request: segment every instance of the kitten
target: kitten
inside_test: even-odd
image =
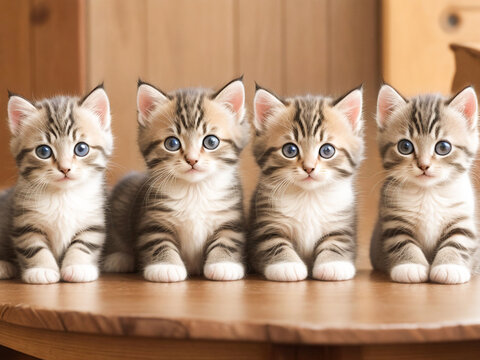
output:
[[[2,246],[0,257],[0,279],[14,277],[18,265],[23,282],[43,284],[57,282],[61,279],[73,282],[94,281],[98,276],[98,262],[105,236],[104,204],[105,200],[104,175],[108,160],[112,151],[113,141],[110,126],[110,111],[109,102],[103,86],[99,86],[82,99],[71,97],[58,97],[32,102],[11,93],[8,104],[8,121],[12,136],[11,149],[19,171],[19,176],[15,187],[0,195],[0,235]]]
[[[103,268],[110,272],[128,272],[140,267],[146,280],[158,282],[172,282],[184,280],[188,274],[203,274],[210,280],[236,280],[244,277],[244,218],[242,204],[242,193],[238,171],[239,153],[248,140],[249,123],[245,118],[244,100],[245,94],[242,79],[236,79],[217,92],[200,89],[179,90],[170,94],[165,94],[151,85],[139,81],[137,98],[138,112],[138,144],[148,169],[145,174],[135,173],[124,178],[114,189],[111,199],[111,232]]]
[[[473,89],[469,86],[449,100],[439,95],[421,95],[406,100],[389,85],[384,85],[379,92],[377,108],[378,142],[386,177],[381,193],[378,221],[371,241],[371,260],[374,268],[388,272],[393,281],[412,283],[430,281],[441,283],[463,283],[469,281],[474,260],[473,255],[478,247],[475,210],[474,192],[470,178],[470,169],[478,148],[477,111],[477,98]]]
[[[254,103],[256,135],[253,145],[255,159],[262,170],[257,187],[252,199],[248,250],[250,261],[254,269],[270,280],[283,281],[305,280],[310,270],[313,277],[320,280],[344,280],[353,278],[355,274],[356,238],[356,228],[354,176],[363,154],[362,115],[362,89],[358,88],[335,100],[319,96],[296,97],[283,100],[262,88],[257,88]]]

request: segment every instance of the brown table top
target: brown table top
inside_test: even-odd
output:
[[[389,282],[383,275],[361,270],[355,280],[342,282],[323,282],[310,280],[296,283],[280,283],[265,281],[255,277],[235,282],[214,282],[196,278],[181,283],[163,284],[144,281],[139,275],[103,275],[97,282],[81,284],[62,283],[50,285],[29,285],[14,281],[0,281],[0,321],[42,329],[100,334],[148,336],[162,338],[264,341],[311,344],[366,344],[463,340],[480,339],[480,277],[474,277],[470,283],[461,285],[415,284],[398,284]]]

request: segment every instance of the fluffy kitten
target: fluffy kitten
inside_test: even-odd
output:
[[[371,249],[371,261],[375,268],[389,273],[394,282],[424,282],[429,280],[441,283],[463,283],[469,281],[474,263],[473,255],[478,246],[477,231],[475,221],[475,198],[470,176],[470,169],[478,148],[477,111],[477,99],[473,89],[468,87],[449,100],[439,95],[421,95],[406,100],[389,85],[384,85],[379,92],[377,108],[378,142],[384,168],[387,176],[381,192],[379,219],[372,238]]]
[[[103,87],[99,86],[81,100],[73,97],[57,97],[36,102],[31,102],[17,95],[10,95],[8,106],[8,122],[12,134],[11,147],[19,172],[18,180],[15,187],[3,193],[0,199],[0,235],[2,246],[0,257],[0,279],[13,277],[17,271],[14,261],[18,264],[24,282],[45,284],[57,282],[61,279],[73,282],[94,281],[98,276],[98,262],[105,236],[105,225],[104,204],[105,200],[104,175],[108,159],[112,151],[113,141],[110,128],[110,115],[109,102]]]
[[[145,174],[136,173],[128,176],[117,185],[111,197],[111,233],[104,265],[105,271],[126,272],[140,267],[146,280],[162,282],[182,281],[190,274],[203,274],[211,280],[235,280],[244,277],[244,219],[242,205],[242,192],[238,172],[239,153],[248,140],[248,122],[244,117],[244,88],[241,78],[233,81],[217,92],[201,89],[179,90],[171,94],[166,94],[146,83],[139,82],[137,98],[139,131],[138,140],[140,150],[145,160],[148,170]]]
[[[356,228],[354,176],[363,154],[362,124],[362,88],[356,88],[337,100],[319,96],[296,97],[282,100],[264,89],[257,88],[254,102],[256,135],[253,146],[256,160],[261,169],[261,175],[251,205],[249,242],[248,246],[250,262],[255,270],[265,275],[266,279],[280,281],[294,281],[306,279],[310,268],[312,277],[321,280],[344,280],[353,278],[355,273],[354,263],[356,252]]]

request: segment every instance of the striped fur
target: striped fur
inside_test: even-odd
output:
[[[166,95],[150,85],[140,82],[138,92],[139,124],[138,144],[148,169],[145,174],[131,174],[120,182],[114,190],[111,200],[111,231],[104,267],[107,271],[120,272],[141,269],[146,280],[167,282],[184,280],[187,275],[204,274],[207,278],[215,280],[234,280],[244,277],[244,217],[242,207],[242,193],[238,172],[239,153],[248,140],[248,122],[244,116],[244,90],[241,80],[235,80],[216,93],[201,89],[187,89]],[[203,146],[204,139],[213,134],[221,141],[216,149],[210,150]],[[177,151],[168,151],[166,141],[172,135],[182,143]]]
[[[387,272],[395,282],[421,282],[429,280],[442,283],[460,283],[468,281],[476,260],[474,255],[479,247],[475,216],[475,196],[470,177],[470,171],[478,146],[476,95],[470,87],[449,100],[439,95],[420,95],[407,100],[403,98],[390,86],[384,85],[379,93],[377,117],[378,127],[378,142],[386,179],[382,188],[378,222],[372,238],[371,249],[371,258],[374,268]],[[452,147],[450,153],[442,156],[435,152],[435,146],[440,141],[448,141]],[[398,142],[404,139],[411,141],[414,147],[413,153],[405,155],[399,151]],[[474,114],[469,112],[474,106]]]
[[[361,112],[362,108],[361,89],[355,89],[342,98],[335,100],[319,96],[298,97],[282,100],[258,87],[255,99],[255,123],[257,131],[253,146],[255,158],[262,172],[251,203],[248,241],[249,259],[253,268],[271,280],[284,281],[302,280],[310,273],[314,278],[322,280],[343,280],[352,278],[355,272],[354,263],[356,252],[356,225],[354,184],[354,176],[362,159],[363,149]],[[322,158],[318,152],[325,143],[335,146],[335,155],[329,159]],[[287,158],[281,150],[286,143],[296,144],[299,154],[293,158]],[[309,176],[307,171],[314,169]]]
[[[105,236],[104,204],[105,200],[104,175],[108,160],[112,151],[112,140],[108,99],[103,89],[98,87],[82,100],[72,97],[57,97],[33,103],[13,94],[9,100],[9,122],[12,133],[11,147],[19,172],[17,184],[0,198],[0,212],[4,213],[0,220],[0,232],[2,247],[0,266],[0,278],[12,277],[18,265],[23,281],[31,283],[51,283],[61,280],[78,282],[95,280],[98,276],[98,263]],[[47,144],[53,152],[51,157],[43,159],[36,154],[36,147]],[[74,148],[80,142],[84,142],[90,146],[89,153],[82,157],[75,155]]]

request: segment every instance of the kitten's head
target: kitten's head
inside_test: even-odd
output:
[[[444,183],[469,170],[478,148],[477,111],[477,100],[475,92],[472,87],[467,87],[451,99],[447,99],[439,95],[421,95],[407,99],[403,97],[389,85],[383,85],[378,95],[377,110],[378,141],[384,169],[388,171],[388,176],[400,182],[406,182],[416,184],[424,187]]]
[[[254,144],[254,154],[264,176],[279,184],[294,185],[304,189],[314,189],[337,180],[351,177],[362,159],[363,149],[362,126],[362,89],[358,88],[335,100],[319,96],[309,96],[281,99],[264,89],[257,88],[254,103],[256,136]]]
[[[138,138],[139,147],[151,173],[162,178],[174,180],[178,179],[190,182],[197,182],[215,175],[222,171],[236,167],[241,149],[245,146],[248,139],[248,122],[245,118],[244,100],[245,94],[243,83],[241,78],[232,81],[217,92],[203,89],[191,89],[179,90],[170,94],[164,93],[153,86],[139,81],[137,100],[139,131]]]
[[[113,145],[110,123],[111,122],[109,100],[102,86],[98,86],[82,99],[71,97],[56,97],[35,102],[30,101],[20,96],[10,94],[8,105],[8,120],[12,136],[11,141],[11,151],[15,158],[21,179],[27,183],[41,187],[51,187],[63,189],[71,187],[81,182],[88,182],[92,177],[103,176]]]

